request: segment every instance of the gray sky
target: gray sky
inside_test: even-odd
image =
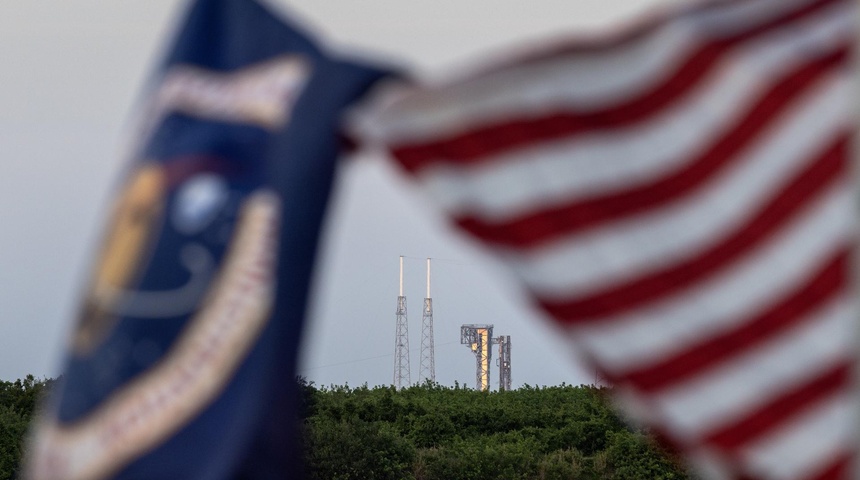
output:
[[[124,134],[138,95],[183,3],[176,0],[121,2],[106,0],[5,0],[0,8],[0,283],[0,380],[10,380],[26,375],[55,376],[59,370],[63,340],[68,331],[95,244],[101,230],[112,187],[121,168]],[[433,268],[437,381],[474,385],[474,356],[459,341],[459,325],[465,323],[493,323],[497,334],[512,335],[513,386],[593,382],[592,376],[580,368],[557,333],[535,315],[504,271],[471,243],[452,233],[438,214],[382,159],[362,154],[342,169],[327,225],[306,338],[302,374],[319,384],[388,384],[392,382],[398,255],[406,255],[405,292],[408,300],[413,381],[417,380],[425,256],[437,258]],[[649,7],[669,0],[468,0],[405,1],[401,0],[272,0],[309,25],[324,42],[338,49],[368,53],[436,77],[460,70],[472,61],[568,36],[599,30],[635,18]]]

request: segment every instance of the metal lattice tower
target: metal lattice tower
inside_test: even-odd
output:
[[[500,371],[499,384],[499,391],[507,391],[511,390],[511,343],[510,336],[501,336],[495,339],[496,342],[499,346],[499,358],[497,361]]]
[[[481,391],[488,391],[490,383],[490,363],[492,351],[493,331],[494,325],[462,325],[460,343],[469,345],[476,357],[476,388]]]
[[[408,331],[406,298],[403,294],[403,256],[400,256],[399,296],[397,298],[396,321],[395,348],[393,383],[396,389],[411,385],[410,374]]]
[[[419,380],[422,384],[427,381],[435,382],[435,363],[434,344],[432,299],[430,292],[430,258],[427,258],[427,290],[423,308],[422,325],[421,350]]]

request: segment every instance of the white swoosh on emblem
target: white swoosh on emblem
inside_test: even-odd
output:
[[[182,315],[193,311],[198,308],[200,300],[214,275],[215,263],[211,254],[202,246],[198,244],[191,244],[183,247],[180,253],[180,262],[190,273],[190,278],[186,284],[176,289],[153,291],[126,290],[108,287],[104,287],[104,295],[94,299],[103,310],[115,315],[146,318],[167,318]]]

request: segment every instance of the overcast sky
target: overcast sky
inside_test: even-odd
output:
[[[111,191],[120,170],[125,127],[133,117],[135,101],[184,3],[177,0],[134,2],[107,0],[4,0],[0,17],[0,380],[11,380],[29,373],[54,377],[59,371],[63,339],[69,329],[94,246],[101,231]],[[594,377],[580,368],[561,337],[529,309],[523,296],[501,268],[470,243],[450,231],[440,216],[382,159],[366,154],[352,157],[341,171],[325,234],[300,373],[319,384],[388,384],[392,383],[398,255],[406,255],[405,293],[408,304],[413,381],[417,380],[425,257],[434,257],[433,276],[437,381],[475,385],[474,355],[458,342],[461,323],[494,323],[496,335],[512,335],[513,386],[591,383]],[[384,0],[273,0],[279,9],[311,26],[321,41],[335,49],[372,55],[428,76],[442,77],[481,60],[563,37],[614,28],[669,0],[446,0],[422,1]]]

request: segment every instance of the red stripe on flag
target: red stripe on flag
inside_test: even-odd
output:
[[[549,113],[539,118],[512,119],[488,125],[475,126],[472,130],[422,144],[395,145],[389,150],[407,171],[416,172],[433,163],[447,163],[466,164],[479,162],[496,153],[544,141],[573,136],[591,131],[604,131],[628,125],[650,118],[657,112],[683,99],[686,93],[708,75],[725,54],[740,43],[808,16],[840,0],[818,0],[772,21],[754,27],[728,38],[706,43],[688,57],[673,74],[658,86],[625,103],[594,112],[576,114],[565,111]]]
[[[539,299],[541,307],[561,322],[568,324],[600,319],[627,311],[674,293],[727,267],[786,224],[814,198],[822,193],[845,173],[847,161],[848,134],[839,136],[839,140],[780,191],[773,194],[773,201],[766,205],[738,230],[712,247],[687,261],[582,298],[563,301]]]
[[[694,190],[720,171],[740,160],[738,153],[748,146],[768,127],[772,125],[774,119],[799,100],[800,94],[833,69],[840,66],[847,59],[848,47],[844,46],[836,52],[804,66],[788,75],[756,103],[728,133],[719,138],[697,158],[692,159],[683,169],[644,185],[594,198],[533,213],[523,217],[495,224],[476,217],[461,217],[455,221],[462,228],[488,243],[521,248],[533,247],[567,234],[573,234],[609,221],[631,216],[672,202]]]
[[[704,436],[703,443],[717,447],[725,451],[731,452],[754,440],[762,437],[791,418],[812,407],[815,403],[839,393],[847,387],[851,378],[851,362],[845,361],[819,375],[813,379],[783,394],[742,418],[736,420],[730,425],[724,426],[718,430]]]
[[[844,452],[839,455],[830,463],[825,466],[818,471],[805,478],[805,480],[849,480],[850,476],[853,454],[848,452]]]
[[[848,267],[849,251],[845,248],[828,260],[820,270],[809,277],[809,281],[746,322],[739,328],[702,342],[688,345],[684,351],[643,368],[610,378],[614,382],[629,382],[640,392],[653,392],[684,381],[700,374],[705,370],[745,351],[751,350],[780,333],[800,323],[818,320],[811,313],[829,301],[837,294],[844,291],[848,282]]]

